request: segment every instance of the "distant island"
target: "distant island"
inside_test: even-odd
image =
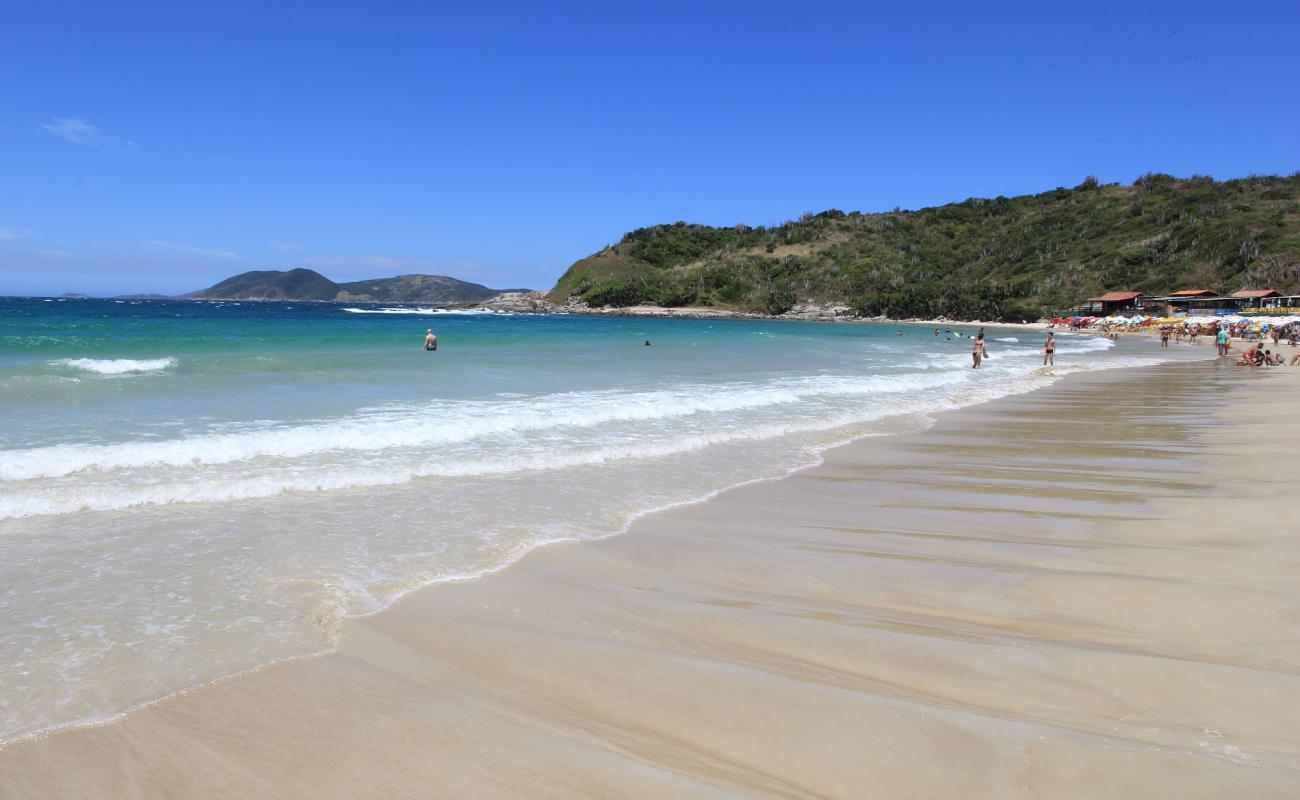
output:
[[[211,287],[184,295],[190,299],[260,300],[415,303],[443,306],[483,302],[508,292],[517,292],[522,290],[499,290],[445,276],[413,274],[344,283],[337,283],[312,269],[298,268],[285,271],[270,270],[246,272],[224,280]]]
[[[1091,177],[1074,187],[1015,197],[975,198],[938,207],[877,213],[826,211],[774,226],[713,227],[682,222],[639,229],[571,266],[545,298],[552,305],[573,308],[704,307],[768,315],[786,315],[813,307],[842,309],[844,315],[1029,321],[1110,289],[1161,293],[1194,286],[1220,291],[1269,287],[1287,294],[1300,292],[1300,173],[1222,181],[1147,173],[1130,185],[1101,184]]]

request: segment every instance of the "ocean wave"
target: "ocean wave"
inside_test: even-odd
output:
[[[995,341],[1013,343],[1018,343],[1019,339],[1016,337],[998,337],[994,339]]]
[[[177,365],[177,359],[170,357],[153,359],[96,359],[90,358],[62,359],[51,362],[51,365],[67,367],[104,375],[113,375],[161,371]]]
[[[484,308],[466,309],[458,309],[423,307],[416,308],[402,307],[366,309],[368,308],[345,307],[341,310],[348,313],[363,314],[416,315],[426,316],[433,315],[513,315],[512,312]]]
[[[920,386],[934,381],[910,381],[884,401],[867,408],[843,409],[821,416],[784,419],[776,418],[728,428],[618,437],[609,442],[589,441],[577,446],[556,446],[545,441],[508,448],[482,448],[468,452],[439,449],[358,461],[292,462],[260,470],[198,469],[164,482],[151,475],[120,474],[105,482],[70,484],[46,481],[16,488],[0,500],[0,519],[63,514],[85,511],[117,511],[139,506],[227,502],[274,497],[293,492],[319,492],[404,485],[418,479],[439,478],[469,479],[550,470],[561,470],[623,462],[669,458],[724,444],[770,440],[783,436],[852,429],[891,416],[928,413],[967,405],[1028,388],[1013,381],[980,382],[948,381],[949,391],[915,393]],[[1031,383],[1047,379],[1042,375],[1025,376]]]
[[[53,445],[47,447],[0,451],[0,480],[9,481],[62,477],[80,472],[170,466],[189,467],[227,464],[261,458],[293,459],[331,452],[359,453],[457,444],[488,436],[583,428],[621,422],[661,422],[690,415],[738,411],[796,403],[820,397],[877,395],[933,389],[966,379],[961,373],[858,377],[854,378],[825,376],[725,387],[703,385],[644,392],[604,391],[561,393],[519,400],[441,402],[388,408],[335,420],[230,433],[205,434],[167,441]]]

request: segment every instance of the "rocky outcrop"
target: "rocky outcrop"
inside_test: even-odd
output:
[[[795,305],[790,309],[778,316],[783,319],[818,320],[856,319],[859,317],[849,305],[831,303],[823,304],[802,303]]]
[[[545,293],[534,291],[503,291],[484,301],[473,303],[470,308],[483,309],[501,312],[520,313],[565,313],[567,309],[555,305],[547,300]]]

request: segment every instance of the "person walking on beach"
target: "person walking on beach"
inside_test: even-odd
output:
[[[424,341],[424,351],[436,351],[437,347],[437,338],[432,329],[428,329]]]
[[[1170,332],[1168,327],[1162,327],[1160,331],[1160,340],[1162,348],[1167,348],[1169,345]]]
[[[1055,341],[1053,332],[1048,332],[1043,351],[1044,359],[1044,366],[1054,366],[1054,361]]]
[[[1220,326],[1216,335],[1216,343],[1219,357],[1226,357],[1228,353],[1229,336],[1226,327]]]
[[[984,340],[981,336],[973,341],[972,357],[973,359],[973,368],[979,370],[984,353]]]

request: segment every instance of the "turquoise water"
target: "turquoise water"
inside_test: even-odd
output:
[[[990,328],[987,369],[970,370],[970,325],[939,332],[920,326],[437,313],[407,308],[349,308],[328,304],[0,299],[0,675],[0,740],[110,717],[177,691],[270,662],[328,650],[346,616],[376,612],[408,590],[434,582],[470,578],[501,568],[541,543],[610,536],[647,511],[696,500],[743,481],[775,477],[815,462],[825,448],[854,437],[921,428],[933,413],[1044,385],[1066,371],[1195,356],[1189,347],[1158,351],[1146,342],[1115,343],[1091,336],[1061,336],[1056,371],[1041,370],[1040,332]],[[438,352],[420,349],[429,326],[439,335]]]

